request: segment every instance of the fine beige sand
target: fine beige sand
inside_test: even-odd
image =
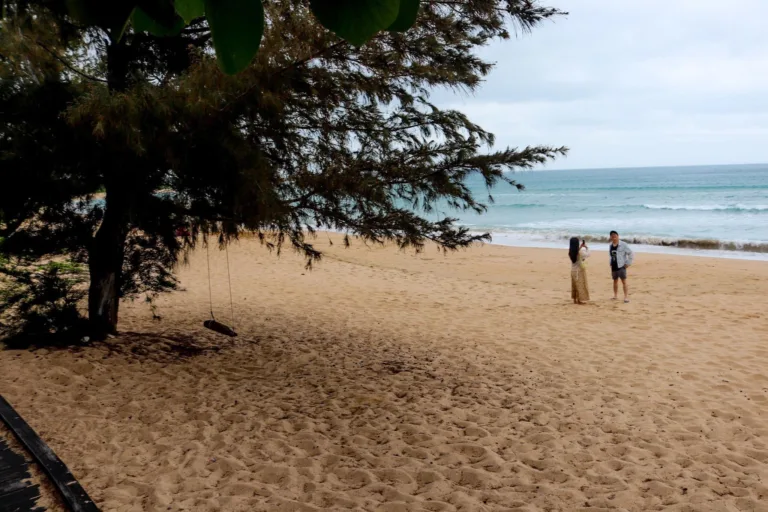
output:
[[[179,273],[185,290],[159,300],[160,321],[154,321],[145,303],[126,304],[122,311],[120,336],[103,345],[77,350],[0,351],[0,390],[70,467],[104,511],[302,511],[331,510],[433,511],[576,510],[767,511],[768,503],[768,263],[638,254],[631,272],[632,304],[613,303],[606,253],[594,253],[588,271],[593,305],[577,306],[570,301],[570,267],[565,251],[486,246],[444,255],[431,246],[418,256],[392,248],[343,247],[338,237],[322,235],[316,241],[327,257],[310,272],[296,254],[273,255],[251,239],[230,248],[238,338],[229,339],[201,327],[209,312],[205,252],[196,253]],[[212,250],[216,315],[228,322],[228,294],[224,253]]]

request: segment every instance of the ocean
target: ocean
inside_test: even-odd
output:
[[[748,165],[532,171],[515,172],[514,179],[526,186],[523,192],[505,184],[490,191],[494,200],[483,215],[441,210],[476,232],[491,232],[494,243],[518,246],[545,247],[567,247],[568,238],[576,236],[587,240],[593,248],[603,248],[607,243],[609,231],[614,229],[639,252],[658,252],[720,257],[768,260],[768,164]],[[477,198],[488,197],[488,192],[481,179],[474,177],[467,183]]]
[[[522,192],[506,184],[497,185],[490,193],[494,201],[487,201],[488,192],[481,178],[474,176],[467,182],[473,194],[488,206],[488,210],[480,215],[469,212],[461,212],[438,206],[438,216],[458,217],[458,223],[477,233],[490,233],[494,244],[526,247],[567,248],[569,238],[575,236],[587,240],[591,249],[607,250],[609,231],[616,230],[637,252],[654,252],[728,258],[768,260],[768,164],[749,165],[522,171],[514,173],[513,178],[526,187]],[[103,199],[95,199],[93,203],[103,203]]]

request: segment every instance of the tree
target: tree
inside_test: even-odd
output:
[[[50,3],[60,12],[64,9],[81,24],[101,28],[114,42],[120,42],[129,23],[137,32],[149,32],[157,36],[175,36],[188,24],[197,18],[206,17],[213,34],[213,42],[220,66],[225,73],[233,74],[243,70],[250,62],[258,50],[264,30],[265,20],[264,7],[261,0],[113,0],[109,2],[98,0],[66,0],[65,5],[55,1]],[[359,46],[381,30],[405,31],[414,24],[420,5],[420,0],[311,0],[310,6],[318,21],[344,39]],[[4,6],[5,0],[0,0],[0,11],[5,15]]]
[[[159,37],[130,30],[117,42],[97,28],[79,28],[63,13],[22,2],[10,3],[0,42],[0,113],[0,179],[5,184],[0,193],[2,251],[33,260],[59,254],[89,264],[89,321],[95,336],[115,331],[120,295],[173,288],[172,268],[179,257],[203,235],[215,234],[223,244],[245,231],[257,234],[263,242],[280,249],[286,242],[306,255],[309,263],[321,256],[304,236],[318,229],[337,229],[376,242],[391,241],[418,248],[428,239],[449,250],[489,238],[456,226],[451,218],[430,220],[435,205],[442,202],[455,209],[485,210],[480,198],[473,197],[464,183],[469,174],[481,173],[489,187],[500,181],[520,187],[505,170],[530,167],[565,152],[565,148],[533,147],[482,152],[495,138],[458,112],[440,109],[429,102],[429,92],[436,87],[475,91],[492,67],[474,52],[493,38],[508,38],[510,22],[525,31],[561,12],[523,0],[460,0],[423,2],[416,26],[404,33],[381,33],[358,49],[325,30],[315,22],[307,1],[279,0],[266,4],[267,29],[253,64],[233,77],[220,73],[212,56],[209,25],[201,18],[175,36]],[[107,192],[103,203],[91,201],[101,187]]]

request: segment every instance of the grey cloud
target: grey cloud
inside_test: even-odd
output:
[[[554,168],[759,162],[768,161],[768,145],[763,144],[768,130],[768,41],[764,35],[764,20],[768,18],[768,3],[763,0],[734,0],[728,3],[711,0],[549,0],[551,4],[570,12],[568,17],[539,27],[533,33],[495,44],[483,50],[482,55],[498,64],[481,89],[472,95],[458,96],[439,91],[433,98],[438,104],[457,108],[468,113],[472,119],[496,134],[499,147],[544,143],[571,146],[571,157],[550,166]]]

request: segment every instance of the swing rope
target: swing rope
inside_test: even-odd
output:
[[[225,250],[227,266],[228,284],[230,300],[230,306],[232,322],[231,330],[235,333],[235,319],[233,303],[233,296],[231,282],[231,275],[228,248],[225,244]],[[208,271],[209,297],[209,303],[211,318],[212,320],[216,321],[213,309],[212,292],[212,283],[210,261],[210,251],[209,246],[206,242],[207,269]]]
[[[230,266],[228,252],[228,245],[225,245],[225,251],[227,264],[228,280],[229,291],[230,299],[230,303],[232,322],[232,330],[236,332],[235,323],[235,318],[233,306],[233,297],[231,283]]]
[[[213,309],[212,294],[211,279],[210,262],[210,252],[208,244],[206,240],[207,264],[208,273],[209,295],[209,303],[211,318],[215,320]]]

